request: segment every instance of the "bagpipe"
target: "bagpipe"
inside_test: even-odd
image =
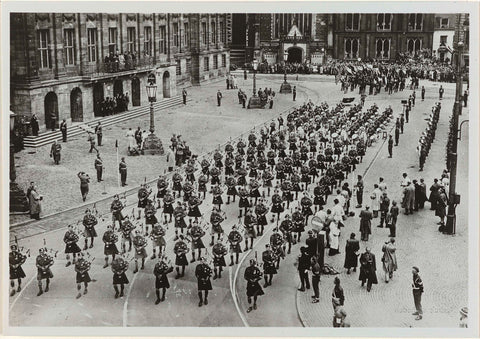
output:
[[[212,248],[212,252],[214,256],[219,257],[225,256],[228,252],[226,245],[222,242],[217,242]]]
[[[282,234],[278,232],[274,232],[270,237],[270,246],[271,244],[272,248],[282,247],[285,241],[284,238]]]
[[[156,264],[154,268],[154,273],[156,276],[171,273],[169,272],[173,271],[173,266],[172,261],[164,256],[162,256],[158,262]]]
[[[155,215],[157,210],[154,204],[149,200],[146,206],[145,207],[145,214],[147,218],[151,218]]]
[[[15,242],[16,250],[11,252],[17,253],[16,254],[15,257],[16,257],[17,265],[21,265],[26,261],[27,257],[30,257],[30,249],[24,247],[19,245],[18,240],[16,235],[15,237]]]
[[[312,206],[312,201],[308,196],[304,196],[304,198],[303,196],[300,202],[301,206],[305,208],[308,208]]]
[[[241,167],[236,170],[236,175],[240,177],[244,177],[247,176],[247,170],[243,167]]]
[[[260,187],[260,183],[256,180],[255,179],[251,179],[250,182],[250,190],[252,191],[258,189]]]
[[[159,240],[159,238],[165,236],[166,232],[166,230],[159,224],[155,224],[157,225],[153,226],[152,231],[150,234],[150,238],[155,241]]]
[[[231,231],[228,236],[228,240],[231,245],[236,245],[243,241],[243,237],[241,234],[238,230],[235,229]],[[243,225],[242,226],[243,228]]]
[[[134,246],[137,250],[140,249],[144,248],[147,246],[148,242],[145,236],[141,234],[139,233],[141,232],[137,232],[137,234],[133,237],[132,241]]]
[[[173,251],[178,256],[185,254],[190,250],[186,243],[182,240],[180,240],[175,243]]]
[[[200,164],[200,166],[203,168],[208,168],[210,167],[210,163],[207,159],[203,158]]]
[[[83,274],[89,271],[91,267],[92,262],[95,260],[95,257],[92,258],[90,254],[87,252],[86,256],[82,253],[77,260],[75,264],[75,271],[78,273]]]
[[[246,145],[244,141],[242,140],[244,139],[240,139],[237,144],[237,149],[242,149],[246,147]]]
[[[221,174],[221,170],[217,167],[214,167],[210,169],[210,174],[213,176],[219,176]]]
[[[167,204],[174,204],[172,203],[176,200],[175,199],[171,193],[166,193],[163,199],[164,205]]]
[[[235,163],[234,159],[231,157],[227,157],[225,161],[225,166],[228,167],[233,167],[233,166]]]
[[[253,283],[257,282],[263,278],[263,274],[258,265],[256,264],[254,267],[250,266],[251,269],[247,270],[245,276],[248,281]]]
[[[275,262],[279,259],[279,254],[272,250],[267,250],[269,251],[264,251],[262,254],[262,258],[263,264],[262,262],[261,266],[269,265],[273,266]]]
[[[85,228],[90,229],[94,227],[94,226],[98,224],[98,221],[95,215],[91,214],[85,214],[85,215],[83,218],[83,219],[82,223]],[[96,211],[96,208],[95,209]]]
[[[226,213],[222,211],[223,212],[216,211],[212,211],[212,213],[210,219],[210,223],[213,225],[217,225],[224,221],[226,218]]]
[[[148,199],[149,195],[152,193],[152,189],[145,183],[143,184],[142,184],[138,192],[138,198],[139,200],[143,200]],[[146,181],[146,178],[145,179]]]
[[[187,175],[191,175],[195,173],[196,170],[194,166],[190,164],[188,164],[185,169],[185,171]]]
[[[232,153],[234,151],[234,147],[232,146],[230,142],[225,146],[225,152],[228,153]]]
[[[130,234],[136,227],[136,225],[131,222],[131,221],[127,218],[121,222],[121,225],[120,230],[125,234]]]
[[[275,151],[271,150],[267,152],[267,158],[269,159],[273,159],[277,156],[276,155]]]
[[[103,241],[106,244],[115,244],[117,241],[118,243],[118,235],[112,230],[104,232]]]
[[[219,150],[216,150],[213,156],[213,158],[215,161],[216,162],[221,161],[223,159],[223,155],[221,154]]]
[[[226,179],[225,183],[228,187],[232,187],[236,186],[237,183],[234,177],[232,176],[228,176]]]
[[[160,192],[168,187],[168,182],[166,176],[162,175],[162,177],[161,175],[157,181],[157,188]]]
[[[114,274],[120,275],[124,273],[128,270],[129,265],[129,261],[133,259],[134,258],[130,258],[130,260],[126,260],[130,257],[126,256],[125,259],[123,256],[119,255],[120,256],[116,256],[111,265],[111,269]]]
[[[80,238],[80,234],[84,234],[83,233],[82,231],[81,233],[77,226],[73,226],[73,229],[70,231],[69,229],[65,234],[64,239],[63,239],[66,244],[74,243],[78,242]]]
[[[267,206],[263,203],[260,203],[255,206],[255,214],[259,216],[263,216],[267,214],[269,210]]]
[[[187,215],[186,211],[186,207],[185,203],[182,205],[180,205],[176,207],[175,206],[174,213],[173,212],[175,219],[176,219],[178,220],[183,218]]]
[[[196,272],[197,275],[198,273],[198,278],[203,281],[207,280],[212,276],[213,272],[212,265],[213,267],[213,259],[209,258],[205,258],[205,262],[200,263],[197,267]]]
[[[183,181],[183,178],[181,174],[177,172],[175,172],[172,177],[173,182],[175,183],[179,183]]]
[[[192,241],[194,241],[204,236],[206,232],[205,231],[203,227],[197,224],[191,227],[187,233],[187,235],[190,235]],[[208,227],[208,225],[204,223],[204,227]]]
[[[124,205],[120,199],[116,200],[114,200],[111,205],[111,212],[116,213],[121,213],[121,212],[126,204]],[[126,201],[126,196],[125,199]]]
[[[53,265],[54,261],[54,258],[58,257],[57,256],[58,250],[55,250],[51,248],[47,248],[46,245],[46,241],[47,240],[43,239],[44,248],[43,249],[43,254],[39,255],[39,257],[37,257],[37,263],[41,266],[43,267],[48,266],[47,268],[52,265]]]
[[[182,188],[185,194],[190,194],[194,191],[194,187],[192,183],[188,181],[186,182],[185,183]]]
[[[266,169],[262,174],[262,179],[264,182],[269,181],[274,179],[274,176],[272,172],[270,171],[272,170]]]
[[[202,174],[198,179],[198,183],[204,185],[208,183],[208,177],[206,175]]]
[[[281,185],[281,188],[282,192],[289,192],[291,191],[293,187],[291,182],[287,180],[284,180]]]
[[[193,195],[192,194],[189,198],[188,202],[188,206],[191,208],[193,208],[197,206],[201,205],[202,201],[202,200],[199,196]]]
[[[219,195],[223,194],[223,192],[222,188],[218,185],[217,185],[212,188],[212,194],[215,196],[221,196]]]

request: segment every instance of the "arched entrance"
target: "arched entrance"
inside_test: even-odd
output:
[[[103,83],[98,83],[98,82],[94,84],[93,91],[93,95],[94,115],[97,116],[101,116],[102,104],[102,103],[104,99],[104,87]]]
[[[140,81],[138,77],[134,77],[131,82],[132,92],[132,105],[135,106],[139,106],[141,105],[140,88]]]
[[[292,63],[302,63],[302,54],[303,52],[301,48],[297,47],[292,47],[288,49],[288,57],[287,62]]]
[[[59,124],[58,103],[57,95],[53,92],[49,92],[45,97],[44,105],[45,119],[45,124],[47,129],[49,129],[58,128]]]
[[[118,95],[123,94],[123,84],[122,80],[115,80],[114,83],[113,90],[113,94],[115,98]]]
[[[165,98],[169,98],[171,97],[170,92],[170,76],[168,71],[165,71],[163,75],[163,97]]]
[[[81,89],[77,87],[72,90],[70,97],[71,114],[71,118],[72,122],[82,122],[83,120],[83,111],[82,94]]]

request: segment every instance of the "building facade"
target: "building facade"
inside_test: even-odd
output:
[[[36,112],[41,128],[49,128],[63,119],[72,122],[89,121],[99,114],[99,103],[108,97],[112,97],[127,92],[132,106],[139,106],[149,103],[146,91],[147,79],[154,79],[158,88],[157,99],[167,98],[177,94],[177,85],[197,84],[225,75],[229,69],[229,50],[227,41],[231,36],[231,16],[224,14],[152,14],[58,13],[12,13],[10,19],[10,35],[11,59],[10,88],[11,110],[16,114],[29,116]]]
[[[452,61],[452,55],[456,24],[457,18],[457,14],[435,14],[435,25],[433,39],[433,54],[442,61]]]

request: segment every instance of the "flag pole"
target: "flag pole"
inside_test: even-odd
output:
[[[117,162],[117,166],[119,165],[119,161],[118,146],[118,139],[117,139],[115,144],[116,150],[116,156]],[[120,176],[119,176],[120,174],[118,169],[117,174],[117,184],[120,189]]]

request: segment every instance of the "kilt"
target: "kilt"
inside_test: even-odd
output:
[[[184,219],[183,218],[179,219],[180,220],[175,219],[175,227],[178,228],[186,228],[187,226]]]
[[[50,268],[48,268],[48,269],[44,271],[39,269],[38,270],[37,276],[37,280],[40,280],[49,278],[53,278],[53,274]]]
[[[316,146],[310,146],[310,152],[315,153],[317,152],[317,150]]]
[[[250,197],[255,198],[257,198],[261,196],[259,190],[257,189],[255,189],[250,192]]]
[[[119,252],[115,244],[110,244],[112,245],[105,245],[104,248],[104,255],[114,255],[119,253]]]
[[[165,202],[163,212],[165,214],[173,214],[174,208],[173,210],[173,205],[171,204],[166,204]]]
[[[310,179],[309,175],[302,175],[301,181],[305,183],[310,183]]]
[[[304,216],[308,216],[313,215],[313,211],[312,211],[311,207],[302,207],[302,213]]]
[[[304,232],[305,230],[305,226],[302,221],[302,223],[293,223],[293,227],[292,232]]]
[[[238,193],[235,186],[230,186],[232,187],[228,187],[227,191],[227,195],[232,196],[238,195]]]
[[[212,290],[212,285],[210,279],[210,278],[205,279],[201,279],[197,278],[197,286],[198,290]]]
[[[213,259],[214,266],[219,267],[217,266],[224,267],[226,266],[226,264],[224,256],[219,257],[215,256],[214,257],[214,261]]]
[[[186,266],[188,265],[188,261],[186,257],[186,254],[182,254],[180,255],[176,255],[175,264],[175,265],[180,266]]]
[[[145,208],[147,203],[147,199],[139,199],[138,202],[137,207],[140,208]]]
[[[264,226],[268,224],[267,220],[266,215],[261,215],[263,216],[258,216],[257,219],[257,224],[260,225]]]
[[[193,208],[189,208],[188,216],[191,217],[201,217],[201,213],[198,206],[194,206]]]
[[[292,190],[296,192],[299,192],[303,190],[301,189],[299,184],[298,183],[294,183],[296,184],[293,184]]]
[[[285,179],[286,177],[284,172],[277,172],[276,175],[276,179],[278,180]]]
[[[221,160],[217,160],[216,162],[215,160],[215,166],[219,168],[222,168],[223,166],[223,164]]]
[[[129,281],[125,273],[123,273],[119,275],[114,273],[113,276],[113,283],[114,285],[121,284],[128,284],[129,282]]]
[[[145,218],[146,220],[146,224],[150,225],[154,225],[158,223],[158,219],[156,218],[155,214],[154,214],[150,216]]]
[[[24,271],[22,267],[20,266],[16,268],[12,268],[10,265],[10,270],[9,275],[10,273],[10,279],[14,279],[25,278],[26,276]]]
[[[213,176],[212,174],[211,180],[211,184],[213,185],[220,184],[220,180],[219,176]]]
[[[218,196],[214,196],[212,204],[216,205],[220,205],[223,204],[223,200],[221,196],[220,195]]]
[[[283,158],[285,158],[287,156],[285,150],[280,150],[279,153],[278,157]]]
[[[252,225],[250,228],[246,228],[246,231],[245,238],[250,238],[255,239],[256,237],[256,232],[254,227]]]
[[[147,253],[145,248],[140,248],[142,249],[135,249],[135,259],[143,259],[147,257]]]
[[[229,176],[230,175],[234,175],[234,171],[233,167],[229,166],[226,166],[225,171],[225,175]]]
[[[77,253],[81,252],[81,250],[77,244],[78,243],[75,243],[71,244],[66,244],[65,251],[66,254],[71,253]]]
[[[153,247],[159,246],[158,247],[166,246],[166,242],[163,236],[162,237],[158,237],[156,240],[152,240],[152,243]]]
[[[159,275],[161,276],[156,276],[155,287],[156,289],[165,288],[170,288],[170,285],[168,279],[166,275]]]
[[[297,150],[297,146],[296,143],[292,142],[291,142],[289,146],[289,150],[293,151]]]
[[[203,174],[208,176],[210,172],[209,167],[202,167],[202,172]]]
[[[76,283],[78,284],[83,282],[86,283],[91,282],[91,279],[88,273],[89,272],[81,273],[77,272],[76,279]]]
[[[290,192],[284,192],[282,197],[283,201],[288,201],[292,202],[293,200],[293,194]]]
[[[174,182],[173,185],[173,190],[176,191],[180,191],[182,190],[182,186],[180,182]]]
[[[206,192],[207,190],[206,184],[204,183],[199,183],[198,187],[198,191],[201,192]]]
[[[214,224],[216,225],[212,225],[212,233],[215,233],[220,234],[224,233],[224,231],[222,227],[221,228],[221,224]]]
[[[270,264],[264,263],[264,274],[276,274],[278,273],[274,264]]]
[[[284,210],[284,208],[282,204],[274,204],[271,209],[272,213],[282,213]]]
[[[274,186],[272,184],[272,180],[267,180],[265,181],[264,182],[264,187],[270,187]]]
[[[205,248],[205,246],[201,238],[193,241],[192,242],[192,250]]]
[[[263,171],[264,170],[266,169],[266,163],[260,163],[258,167],[258,169]]]
[[[252,282],[248,281],[247,284],[247,289],[246,293],[248,297],[250,297],[264,295],[264,294],[263,290],[258,282]]]
[[[248,199],[246,198],[240,198],[239,204],[239,208],[246,208],[250,207],[250,204]]]
[[[252,178],[253,178],[257,177],[258,173],[257,170],[251,169],[249,173],[249,177]]]
[[[122,221],[123,219],[123,217],[121,211],[119,212],[113,212],[112,217],[113,217],[113,221]]]
[[[246,180],[245,176],[240,176],[237,181],[237,185],[240,186],[245,186],[246,184]]]
[[[242,253],[241,247],[239,243],[235,245],[230,244],[229,254],[230,252],[230,254],[237,253]]]
[[[275,164],[275,160],[274,158],[270,158],[267,160],[267,164],[271,166],[274,166]]]
[[[85,236],[86,238],[93,237],[97,237],[97,233],[94,227],[88,227],[90,228],[85,227]]]
[[[157,194],[157,198],[164,198],[166,191],[166,187],[165,189],[159,190],[158,190]]]
[[[325,205],[325,202],[322,196],[315,196],[313,201],[314,205],[321,205],[321,206]]]

